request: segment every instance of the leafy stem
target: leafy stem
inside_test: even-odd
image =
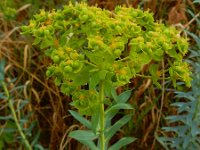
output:
[[[99,88],[99,93],[100,109],[100,140],[101,150],[105,150],[105,137],[104,133],[105,123],[105,119],[104,104],[104,82],[102,81],[100,81]]]
[[[6,95],[8,102],[9,107],[11,111],[12,115],[18,130],[22,138],[27,149],[28,150],[32,150],[32,148],[27,139],[24,133],[23,132],[18,120],[16,114],[12,101],[11,101],[9,92],[6,86],[5,82],[1,82],[1,83],[3,87],[3,89]]]

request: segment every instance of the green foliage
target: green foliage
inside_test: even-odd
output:
[[[174,123],[178,124],[176,126],[168,127],[163,127],[164,132],[173,132],[175,133],[174,137],[160,137],[159,140],[165,147],[174,148],[178,150],[195,150],[200,148],[200,139],[199,141],[200,130],[199,126],[200,126],[200,98],[199,90],[200,82],[200,75],[199,77],[200,72],[200,68],[199,64],[200,63],[199,59],[197,63],[196,61],[194,64],[195,69],[193,75],[192,74],[193,79],[192,84],[192,90],[188,92],[176,92],[176,97],[179,98],[188,100],[185,102],[176,102],[171,105],[177,107],[178,111],[177,115],[165,117],[169,123]]]
[[[102,150],[108,149],[109,145],[109,141],[118,130],[131,119],[131,115],[127,115],[123,117],[113,125],[111,123],[112,118],[118,113],[120,109],[134,109],[127,102],[131,92],[127,91],[118,96],[114,92],[116,87],[122,86],[130,82],[130,79],[138,75],[141,71],[144,65],[149,64],[149,70],[146,74],[151,77],[154,83],[158,86],[161,73],[168,73],[175,86],[176,80],[181,80],[185,82],[187,86],[190,86],[190,72],[187,63],[182,61],[183,57],[187,52],[188,46],[187,40],[181,37],[173,27],[167,27],[154,21],[152,14],[138,9],[118,7],[112,12],[95,7],[90,7],[82,3],[80,4],[65,6],[60,10],[53,10],[49,12],[42,10],[31,20],[28,26],[22,26],[23,33],[35,36],[34,44],[45,50],[45,54],[52,59],[52,63],[48,68],[46,73],[48,77],[54,77],[56,85],[60,86],[62,92],[68,95],[72,95],[73,102],[70,104],[79,110],[80,115],[70,110],[70,114],[89,129],[86,131],[72,131],[69,136],[74,138],[92,149],[100,148]],[[118,149],[135,140],[134,138],[123,138],[109,148],[112,149]],[[159,62],[163,61],[165,57],[169,64],[168,68],[161,68]],[[91,121],[84,119],[81,115],[91,116]],[[97,147],[93,141],[98,138]],[[87,84],[89,89],[82,88]],[[108,106],[104,113],[104,105]],[[111,101],[113,97],[115,101]]]
[[[16,9],[12,7],[12,3],[10,4],[11,3],[7,4],[7,1],[3,2],[2,0],[0,3],[0,12],[4,13],[2,14],[4,19],[9,20],[15,19],[17,13]]]
[[[117,113],[119,109],[134,109],[128,104],[126,104],[126,102],[129,98],[130,94],[130,92],[125,92],[118,96],[116,94],[116,97],[119,101],[123,94],[124,99],[121,100],[121,102],[113,102],[113,104],[109,106],[108,107],[105,111],[105,137],[105,150],[108,147],[110,139],[115,135],[117,131],[131,119],[131,115],[126,115],[120,119],[113,125],[111,123],[112,120]],[[94,118],[90,121],[86,119],[75,111],[69,110],[71,111],[69,111],[71,115],[89,129],[90,130],[85,131],[81,130],[78,130],[70,132],[69,136],[77,140],[86,145],[92,150],[99,150],[97,146],[96,147],[93,141],[94,140],[98,138],[100,134],[99,120],[99,116],[98,115],[96,116],[93,115]],[[110,147],[109,149],[112,149],[118,147],[118,149],[121,147],[131,143],[132,142],[136,140],[136,138],[128,137],[121,139]],[[98,109],[97,107],[95,115],[96,114],[99,114]]]
[[[173,81],[175,86],[176,79],[184,80],[189,87],[190,85],[190,72],[187,63],[181,61],[183,57],[187,52],[188,46],[187,40],[179,36],[177,31],[171,27],[166,27],[162,24],[155,23],[152,14],[146,12],[142,12],[142,10],[122,7],[117,7],[114,12],[111,12],[94,7],[89,7],[85,4],[78,4],[74,6],[72,5],[66,6],[61,10],[54,10],[51,12],[46,12],[42,9],[39,14],[35,15],[33,20],[31,20],[29,25],[22,27],[24,33],[32,34],[35,38],[34,44],[39,44],[41,49],[46,49],[46,55],[53,60],[53,64],[48,67],[47,74],[48,77],[54,76],[56,84],[61,86],[61,91],[66,94],[75,94],[75,92],[80,90],[82,85],[90,84],[92,90],[102,80],[106,80],[109,85],[117,87],[127,84],[131,78],[137,75],[141,70],[143,65],[153,62],[161,61],[165,55],[171,58],[168,60],[170,65],[169,70],[170,77]],[[160,66],[155,67],[153,63],[150,71],[155,84],[159,78],[156,72],[160,71]]]
[[[193,150],[200,149],[200,137],[199,139],[200,133],[200,95],[199,91],[200,83],[200,38],[195,34],[188,31],[187,30],[188,35],[189,35],[193,38],[196,43],[196,45],[191,48],[190,52],[191,52],[188,60],[187,60],[191,65],[193,68],[191,87],[192,87],[191,91],[187,92],[176,92],[176,97],[179,101],[172,104],[171,105],[177,108],[177,115],[170,116],[166,117],[166,120],[170,123],[172,123],[176,125],[165,127],[162,128],[166,132],[174,133],[172,137],[159,137],[158,140],[166,149],[189,150]]]
[[[0,144],[0,150],[1,150],[6,147],[6,144],[10,144],[14,142],[14,135],[10,133],[12,133],[13,132],[9,132],[9,129],[13,130],[11,129],[16,128],[15,124],[11,121],[7,121],[7,123],[5,127],[1,129]],[[1,119],[3,119],[2,116]],[[8,130],[5,130],[6,129]]]
[[[29,112],[29,113],[23,113],[23,111],[26,106],[29,102],[28,100],[20,100],[16,103],[14,96],[15,93],[21,93],[21,91],[23,91],[24,86],[18,86],[11,89],[9,92],[7,86],[14,83],[15,80],[14,79],[9,82],[8,84],[5,80],[5,77],[7,76],[7,74],[5,74],[4,69],[6,62],[5,62],[5,59],[0,60],[0,98],[1,100],[5,100],[5,104],[4,107],[1,108],[1,112],[3,113],[4,112],[5,114],[3,115],[2,113],[0,117],[0,120],[1,126],[2,127],[0,131],[0,150],[2,149],[8,148],[8,146],[7,145],[9,144],[14,146],[16,144],[20,142],[20,143],[23,143],[25,148],[26,147],[28,150],[31,150],[32,148],[31,145],[35,148],[37,148],[41,150],[44,150],[44,148],[38,143],[40,132],[34,129],[37,127],[37,122],[36,121],[32,121],[30,125],[28,125],[29,124],[29,120],[32,114],[32,112]],[[27,138],[30,139],[31,142],[31,145],[28,143]],[[20,114],[20,118],[18,119],[16,114],[18,113]],[[36,131],[36,134],[33,135],[33,132],[35,132]],[[27,128],[24,128],[24,126],[28,126]],[[2,101],[3,104],[3,101]]]

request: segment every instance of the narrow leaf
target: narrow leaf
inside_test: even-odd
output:
[[[89,147],[90,149],[91,150],[99,150],[96,145],[95,145],[93,141],[92,141],[78,140],[81,141],[79,142]]]
[[[117,98],[118,103],[126,103],[130,97],[132,92],[132,90],[128,90],[120,94]]]
[[[122,147],[127,145],[135,141],[137,139],[135,138],[129,137],[125,137],[121,139],[109,148],[108,150],[120,150],[121,147],[122,149]]]
[[[36,145],[36,143],[38,143],[40,137],[40,133],[39,130],[33,138],[33,141],[32,139],[31,145]]]
[[[191,32],[187,31],[187,34],[191,36],[195,41],[197,44],[198,48],[200,48],[200,38],[198,36]]]
[[[166,144],[165,145],[166,137],[160,137],[156,135],[155,136],[156,140],[167,150],[169,150]]]
[[[0,120],[8,120],[14,118],[10,115],[6,116],[0,116]]]
[[[96,111],[92,114],[91,123],[92,121],[92,130],[95,134],[98,130],[99,126],[98,127],[99,123],[99,113],[100,115],[99,110],[100,112],[99,107],[96,107]]]
[[[97,138],[98,136],[99,135],[95,135],[92,131],[88,130],[88,131],[79,130],[75,130],[77,131],[73,131],[69,133],[69,137],[76,139],[78,141],[83,144],[87,146],[92,150],[98,150],[98,149],[94,143],[93,140]]]
[[[133,107],[129,104],[120,103],[113,105],[113,106],[106,110],[106,115],[113,111],[123,109],[133,109]]]
[[[112,117],[113,119],[118,112],[118,110],[114,110],[112,111],[107,114],[106,115],[106,127],[110,127],[111,125],[111,123]]]
[[[47,150],[45,149],[41,146],[42,145],[37,144],[33,146],[35,148],[33,149],[42,150]]]
[[[111,137],[123,126],[131,119],[131,115],[127,115],[125,116],[119,120],[111,127],[106,131],[105,135],[107,142],[111,139],[109,138],[113,138]]]
[[[116,94],[116,89],[113,87],[112,86],[111,93],[112,96],[116,102],[118,101],[117,92]]]
[[[76,131],[72,131],[69,133],[69,137],[73,138],[79,141],[81,140],[82,141],[93,140],[97,138],[98,136],[95,134],[90,130],[85,131],[83,130],[74,130]]]
[[[69,110],[70,114],[77,120],[89,129],[91,129],[91,124],[88,120],[83,117],[78,113],[72,110]]]

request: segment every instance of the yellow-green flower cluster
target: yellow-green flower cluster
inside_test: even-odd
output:
[[[143,65],[148,64],[152,65],[157,64],[164,59],[170,64],[166,69],[174,83],[178,80],[176,79],[185,81],[188,86],[190,85],[190,72],[187,63],[182,61],[183,57],[187,52],[188,48],[187,40],[181,37],[174,27],[167,27],[162,24],[154,22],[153,15],[150,13],[137,9],[122,7],[118,7],[112,12],[95,7],[91,7],[81,3],[80,4],[64,6],[62,10],[55,10],[48,12],[41,10],[39,14],[35,15],[33,20],[31,20],[29,25],[22,28],[24,33],[28,33],[34,36],[35,38],[34,44],[40,45],[40,48],[46,50],[46,55],[52,59],[52,63],[49,67],[46,73],[48,77],[54,76],[56,84],[61,86],[61,91],[67,94],[72,94],[72,91],[76,92],[76,91],[81,89],[81,87],[88,84],[90,88],[90,90],[95,88],[101,80],[103,80],[115,87],[124,85],[130,82],[128,81],[143,69]],[[152,75],[153,81],[157,81],[158,77],[156,77],[152,70],[145,74],[148,75]],[[158,65],[154,71],[159,72],[161,68]],[[83,108],[76,105],[77,108]]]

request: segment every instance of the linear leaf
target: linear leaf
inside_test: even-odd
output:
[[[107,141],[111,140],[109,139],[112,138],[113,135],[123,126],[131,119],[131,115],[127,115],[125,116],[119,120],[112,126],[106,131],[105,136]]]
[[[93,140],[97,138],[98,136],[95,134],[90,130],[85,130],[87,131],[83,130],[74,130],[76,131],[72,131],[69,133],[69,137],[73,138],[77,140],[83,140],[81,141],[88,140]]]
[[[87,146],[92,150],[98,150],[96,146],[93,141],[95,139],[99,136],[97,135],[96,135],[90,130],[86,131],[82,130],[75,130],[77,131],[73,131],[69,133],[69,137],[73,138],[77,140],[83,144]]]
[[[112,86],[111,93],[112,96],[116,102],[118,101],[117,92],[116,94],[116,89],[113,87]]]
[[[92,141],[78,140],[81,141],[79,142],[89,147],[90,149],[91,150],[99,150],[96,145],[95,145],[93,141]]]
[[[110,127],[112,118],[114,118],[114,117],[118,112],[118,110],[114,110],[106,114],[106,127]]]
[[[200,38],[198,36],[191,32],[187,31],[187,35],[188,33],[196,42],[199,49],[200,47]]]
[[[6,116],[0,116],[0,120],[8,120],[14,118],[10,115]]]
[[[48,150],[44,148],[39,144],[37,144],[33,146],[35,148],[33,149],[40,150]]]
[[[125,137],[121,139],[109,148],[108,150],[120,150],[120,148],[129,144],[135,141],[137,139],[135,138],[129,137]]]
[[[132,91],[133,90],[128,90],[120,94],[117,98],[118,100],[117,99],[118,103],[123,103],[127,102],[131,95]]]
[[[91,129],[91,124],[88,120],[83,117],[78,113],[72,110],[69,110],[70,114],[77,120],[89,129]]]
[[[120,103],[116,104],[112,106],[106,110],[106,115],[113,111],[123,109],[133,109],[133,107],[129,104]]]
[[[92,115],[91,119],[92,125],[91,124],[92,127],[91,128],[94,133],[96,133],[98,131],[99,125],[99,116],[100,112],[98,111],[100,111],[100,107],[97,106],[95,110],[96,110]]]

